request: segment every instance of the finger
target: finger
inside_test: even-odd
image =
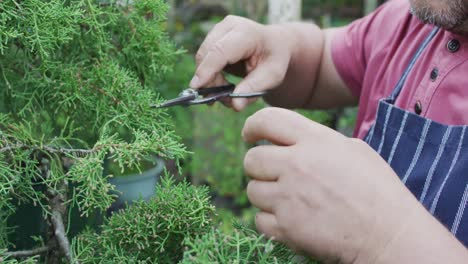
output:
[[[233,64],[239,61],[247,58],[253,54],[255,46],[255,42],[254,38],[246,38],[242,32],[236,31],[232,31],[227,34],[221,39],[211,45],[207,54],[202,60],[197,68],[193,82],[191,85],[192,88],[199,88],[207,84],[212,81],[216,74],[220,73],[229,64]]]
[[[249,105],[257,101],[259,99],[257,98],[232,98],[231,100],[231,104],[234,111],[239,112],[240,112],[246,108]],[[236,104],[238,105],[234,105],[234,101],[236,100],[236,102],[241,102]],[[240,103],[240,107],[239,105]]]
[[[267,212],[260,212],[256,214],[256,218],[255,220],[257,231],[265,235],[266,237],[271,238],[278,241],[282,241],[284,240],[283,236],[280,231],[276,217],[274,215]]]
[[[210,83],[205,86],[208,87],[214,87],[221,86],[229,84],[228,83],[225,78],[223,74],[221,73],[217,73],[214,78]]]
[[[245,79],[238,84],[234,92],[237,93],[250,93],[270,90],[275,88],[279,86],[284,79],[287,69],[289,62],[288,58],[285,56],[274,56],[262,62],[257,66],[247,75]],[[248,105],[249,101],[244,98],[234,98],[233,101],[234,108],[238,111],[242,110]]]
[[[242,133],[243,138],[246,142],[253,143],[263,140],[267,140],[276,145],[283,146],[290,146],[294,145],[303,138],[310,137],[311,130],[315,123],[308,119],[292,111],[279,108],[269,107],[257,112],[246,120]]]
[[[277,182],[271,182],[263,181],[251,180],[247,187],[247,195],[249,200],[253,205],[261,210],[266,212],[273,213],[274,211],[274,206],[276,201],[276,197],[278,197],[278,190],[279,186]]]
[[[223,97],[225,98],[221,98],[220,101],[223,105],[229,108],[232,108],[232,99],[228,97]]]
[[[244,160],[244,168],[247,175],[253,179],[264,181],[277,181],[282,171],[282,165],[286,159],[285,150],[280,147],[271,145],[263,145],[250,149],[246,154]]]
[[[200,46],[198,50],[196,55],[196,59],[197,65],[199,65],[208,52],[211,46],[232,30],[235,25],[230,21],[229,16],[228,16],[220,22],[216,24],[213,28],[208,34]]]

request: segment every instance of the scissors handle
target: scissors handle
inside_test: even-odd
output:
[[[263,91],[265,92],[246,93],[231,93],[229,96],[229,97],[234,98],[252,98],[261,97],[267,94],[267,91]]]
[[[266,90],[265,92],[248,93],[233,93],[235,86],[234,84],[229,84],[221,86],[206,88],[202,88],[197,91],[198,95],[206,97],[189,101],[188,104],[193,105],[206,104],[213,103],[220,100],[220,99],[228,97],[233,98],[254,98],[263,96],[267,94]]]
[[[202,88],[197,90],[198,95],[205,96],[212,94],[219,94],[212,97],[217,99],[214,100],[220,100],[218,99],[223,97],[240,98],[254,98],[263,96],[267,94],[267,92],[266,91],[262,92],[248,93],[232,93],[237,85],[232,84],[229,84],[225,85],[207,88]]]
[[[198,95],[205,96],[212,94],[220,93],[225,92],[230,92],[234,91],[235,87],[235,85],[233,84],[226,84],[228,85],[224,85],[207,88],[201,88],[197,90],[198,94]]]
[[[228,84],[219,86],[207,88],[201,88],[197,90],[191,89],[187,89],[182,92],[177,98],[170,100],[158,105],[153,105],[149,107],[156,108],[162,108],[180,105],[183,106],[206,104],[213,103],[227,97],[234,98],[254,98],[264,96],[268,91],[261,92],[249,93],[232,93],[235,89],[236,85],[232,84]]]

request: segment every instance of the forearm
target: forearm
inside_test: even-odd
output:
[[[279,40],[288,42],[289,52],[291,53],[291,57],[287,73],[282,84],[274,90],[265,98],[268,103],[272,105],[287,108],[299,108],[305,106],[312,95],[320,68],[324,44],[324,35],[322,30],[316,25],[307,23],[291,23],[287,24],[269,26],[271,33],[279,36]]]
[[[398,234],[391,242],[375,263],[387,264],[400,263],[445,263],[460,264],[468,262],[468,250],[441,224],[427,212],[421,212],[415,219],[408,224],[407,228]]]
[[[374,263],[378,264],[411,263],[447,263],[458,264],[467,263],[468,259],[468,251],[438,220],[428,213],[426,209],[415,199],[406,199],[398,201],[405,205],[397,206],[406,210],[392,213],[398,218],[386,217],[386,224],[382,225],[379,231],[373,232],[380,238],[372,240],[362,252],[361,258],[354,263]]]

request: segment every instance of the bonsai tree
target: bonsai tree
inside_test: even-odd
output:
[[[210,203],[209,191],[207,187],[196,187],[185,182],[177,184],[169,177],[164,177],[157,189],[158,196],[148,202],[138,202],[120,213],[114,215],[103,224],[102,231],[98,234],[88,230],[74,240],[73,247],[77,261],[81,263],[178,263],[182,264],[195,263],[291,263],[316,263],[310,260],[299,257],[285,246],[267,239],[243,225],[235,224],[236,230],[233,234],[224,234],[213,222],[215,214],[214,208]]]
[[[3,256],[18,257],[40,255],[49,263],[59,263],[63,258],[70,262],[73,258],[66,232],[68,225],[67,221],[71,208],[77,208],[82,216],[86,216],[95,210],[106,210],[113,201],[113,186],[107,182],[110,175],[103,175],[103,163],[106,158],[118,163],[122,170],[138,166],[141,159],[153,154],[170,159],[179,159],[187,152],[176,136],[165,112],[149,109],[150,105],[158,102],[159,98],[155,90],[159,81],[170,70],[174,57],[178,52],[165,33],[166,5],[163,0],[134,0],[130,6],[123,1],[57,0],[0,1],[0,235],[0,248],[9,249]],[[8,241],[8,234],[22,229],[7,225],[8,217],[14,213],[18,204],[29,203],[41,208],[43,217],[47,220],[48,231],[39,238],[38,247],[30,250],[15,251],[15,246]]]

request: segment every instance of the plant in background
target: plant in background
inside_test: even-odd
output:
[[[41,259],[51,263],[59,263],[63,258],[72,261],[73,257],[66,234],[68,214],[71,207],[76,207],[83,217],[97,210],[106,210],[115,199],[111,193],[113,186],[107,182],[110,175],[103,175],[103,161],[107,156],[118,164],[121,170],[139,166],[140,160],[152,154],[171,159],[179,159],[187,152],[174,133],[166,112],[150,110],[149,105],[159,102],[159,97],[154,89],[161,77],[169,72],[177,51],[165,32],[166,3],[161,0],[134,0],[131,5],[125,5],[120,1],[62,0],[39,0],[17,1],[0,1],[0,215],[0,249],[9,248],[8,252],[3,251],[2,257],[25,257],[29,255],[43,255]],[[7,225],[8,216],[14,214],[18,204],[30,203],[40,207],[48,227],[36,249],[15,252],[15,247],[8,239],[8,234],[22,231],[20,227],[16,229]]]

